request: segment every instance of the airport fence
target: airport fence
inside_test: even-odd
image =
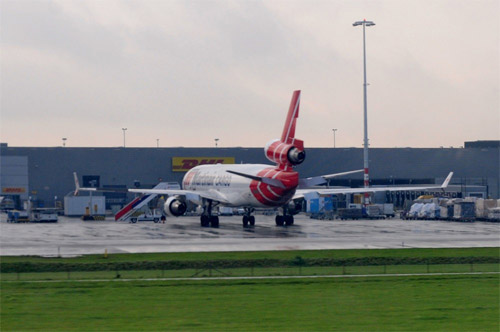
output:
[[[177,260],[163,261],[142,261],[108,262],[103,261],[90,263],[60,262],[33,262],[28,260],[20,262],[0,262],[0,272],[17,272],[21,273],[28,272],[63,272],[106,271],[163,270],[181,270],[192,269],[196,270],[219,269],[254,268],[328,267],[372,266],[405,265],[427,265],[450,264],[484,264],[491,263],[496,264],[500,263],[500,257],[485,256],[455,257],[368,257],[346,258],[342,259],[336,258],[304,258],[297,256],[292,259],[229,259],[181,261]]]
[[[270,260],[227,261],[187,262],[172,264],[174,262],[138,262],[107,264],[98,263],[94,264],[47,264],[42,263],[22,264],[16,263],[0,264],[1,270],[0,278],[4,281],[11,280],[63,280],[108,279],[177,278],[241,277],[264,276],[310,276],[333,275],[396,274],[427,273],[500,272],[500,260],[496,257],[437,257],[425,259],[372,259],[367,260],[359,259],[330,260],[326,259],[316,260],[297,257],[289,261]]]

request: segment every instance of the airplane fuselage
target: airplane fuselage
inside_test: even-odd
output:
[[[275,166],[260,164],[238,164],[230,165],[218,164],[216,165],[203,165],[195,167],[186,173],[183,179],[183,189],[193,191],[213,192],[221,196],[221,205],[230,206],[259,207],[279,207],[289,202],[295,193],[298,183],[299,176],[297,172],[282,170]],[[271,186],[265,183],[230,173],[227,171],[233,171],[255,176],[276,179],[283,183],[283,188],[279,187]]]

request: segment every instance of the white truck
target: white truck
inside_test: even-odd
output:
[[[146,221],[152,221],[155,223],[166,220],[165,216],[160,213],[156,211],[152,211],[140,215],[138,216],[134,216],[130,218],[130,222],[134,223]]]

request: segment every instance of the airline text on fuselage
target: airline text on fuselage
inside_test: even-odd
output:
[[[193,176],[187,178],[184,182],[183,186],[198,186],[196,187],[202,186],[209,187],[207,186],[216,187],[229,187],[231,183],[231,178],[232,178],[230,174],[223,174],[225,175],[217,174],[210,174],[198,172],[194,172]]]

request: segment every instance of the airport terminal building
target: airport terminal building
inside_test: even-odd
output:
[[[40,207],[52,207],[74,189],[73,172],[77,172],[83,186],[95,186],[117,188],[134,187],[151,188],[159,182],[180,182],[188,169],[200,164],[213,163],[256,163],[269,164],[261,148],[185,148],[181,147],[163,148],[81,148],[59,147],[10,147],[5,143],[0,144],[0,176],[1,196],[12,198],[21,207],[23,201],[30,199]],[[500,199],[500,141],[465,142],[464,148],[370,148],[370,182],[371,186],[384,185],[440,184],[451,170],[455,173],[448,193],[456,197],[475,196]],[[363,148],[306,148],[307,158],[297,169],[302,177],[307,177],[363,169]],[[330,186],[363,187],[363,175],[360,173],[330,180]],[[107,196],[108,203],[122,205],[132,197],[119,194]],[[398,202],[401,197],[413,198],[410,193],[400,193],[396,192],[381,197],[387,201]]]

